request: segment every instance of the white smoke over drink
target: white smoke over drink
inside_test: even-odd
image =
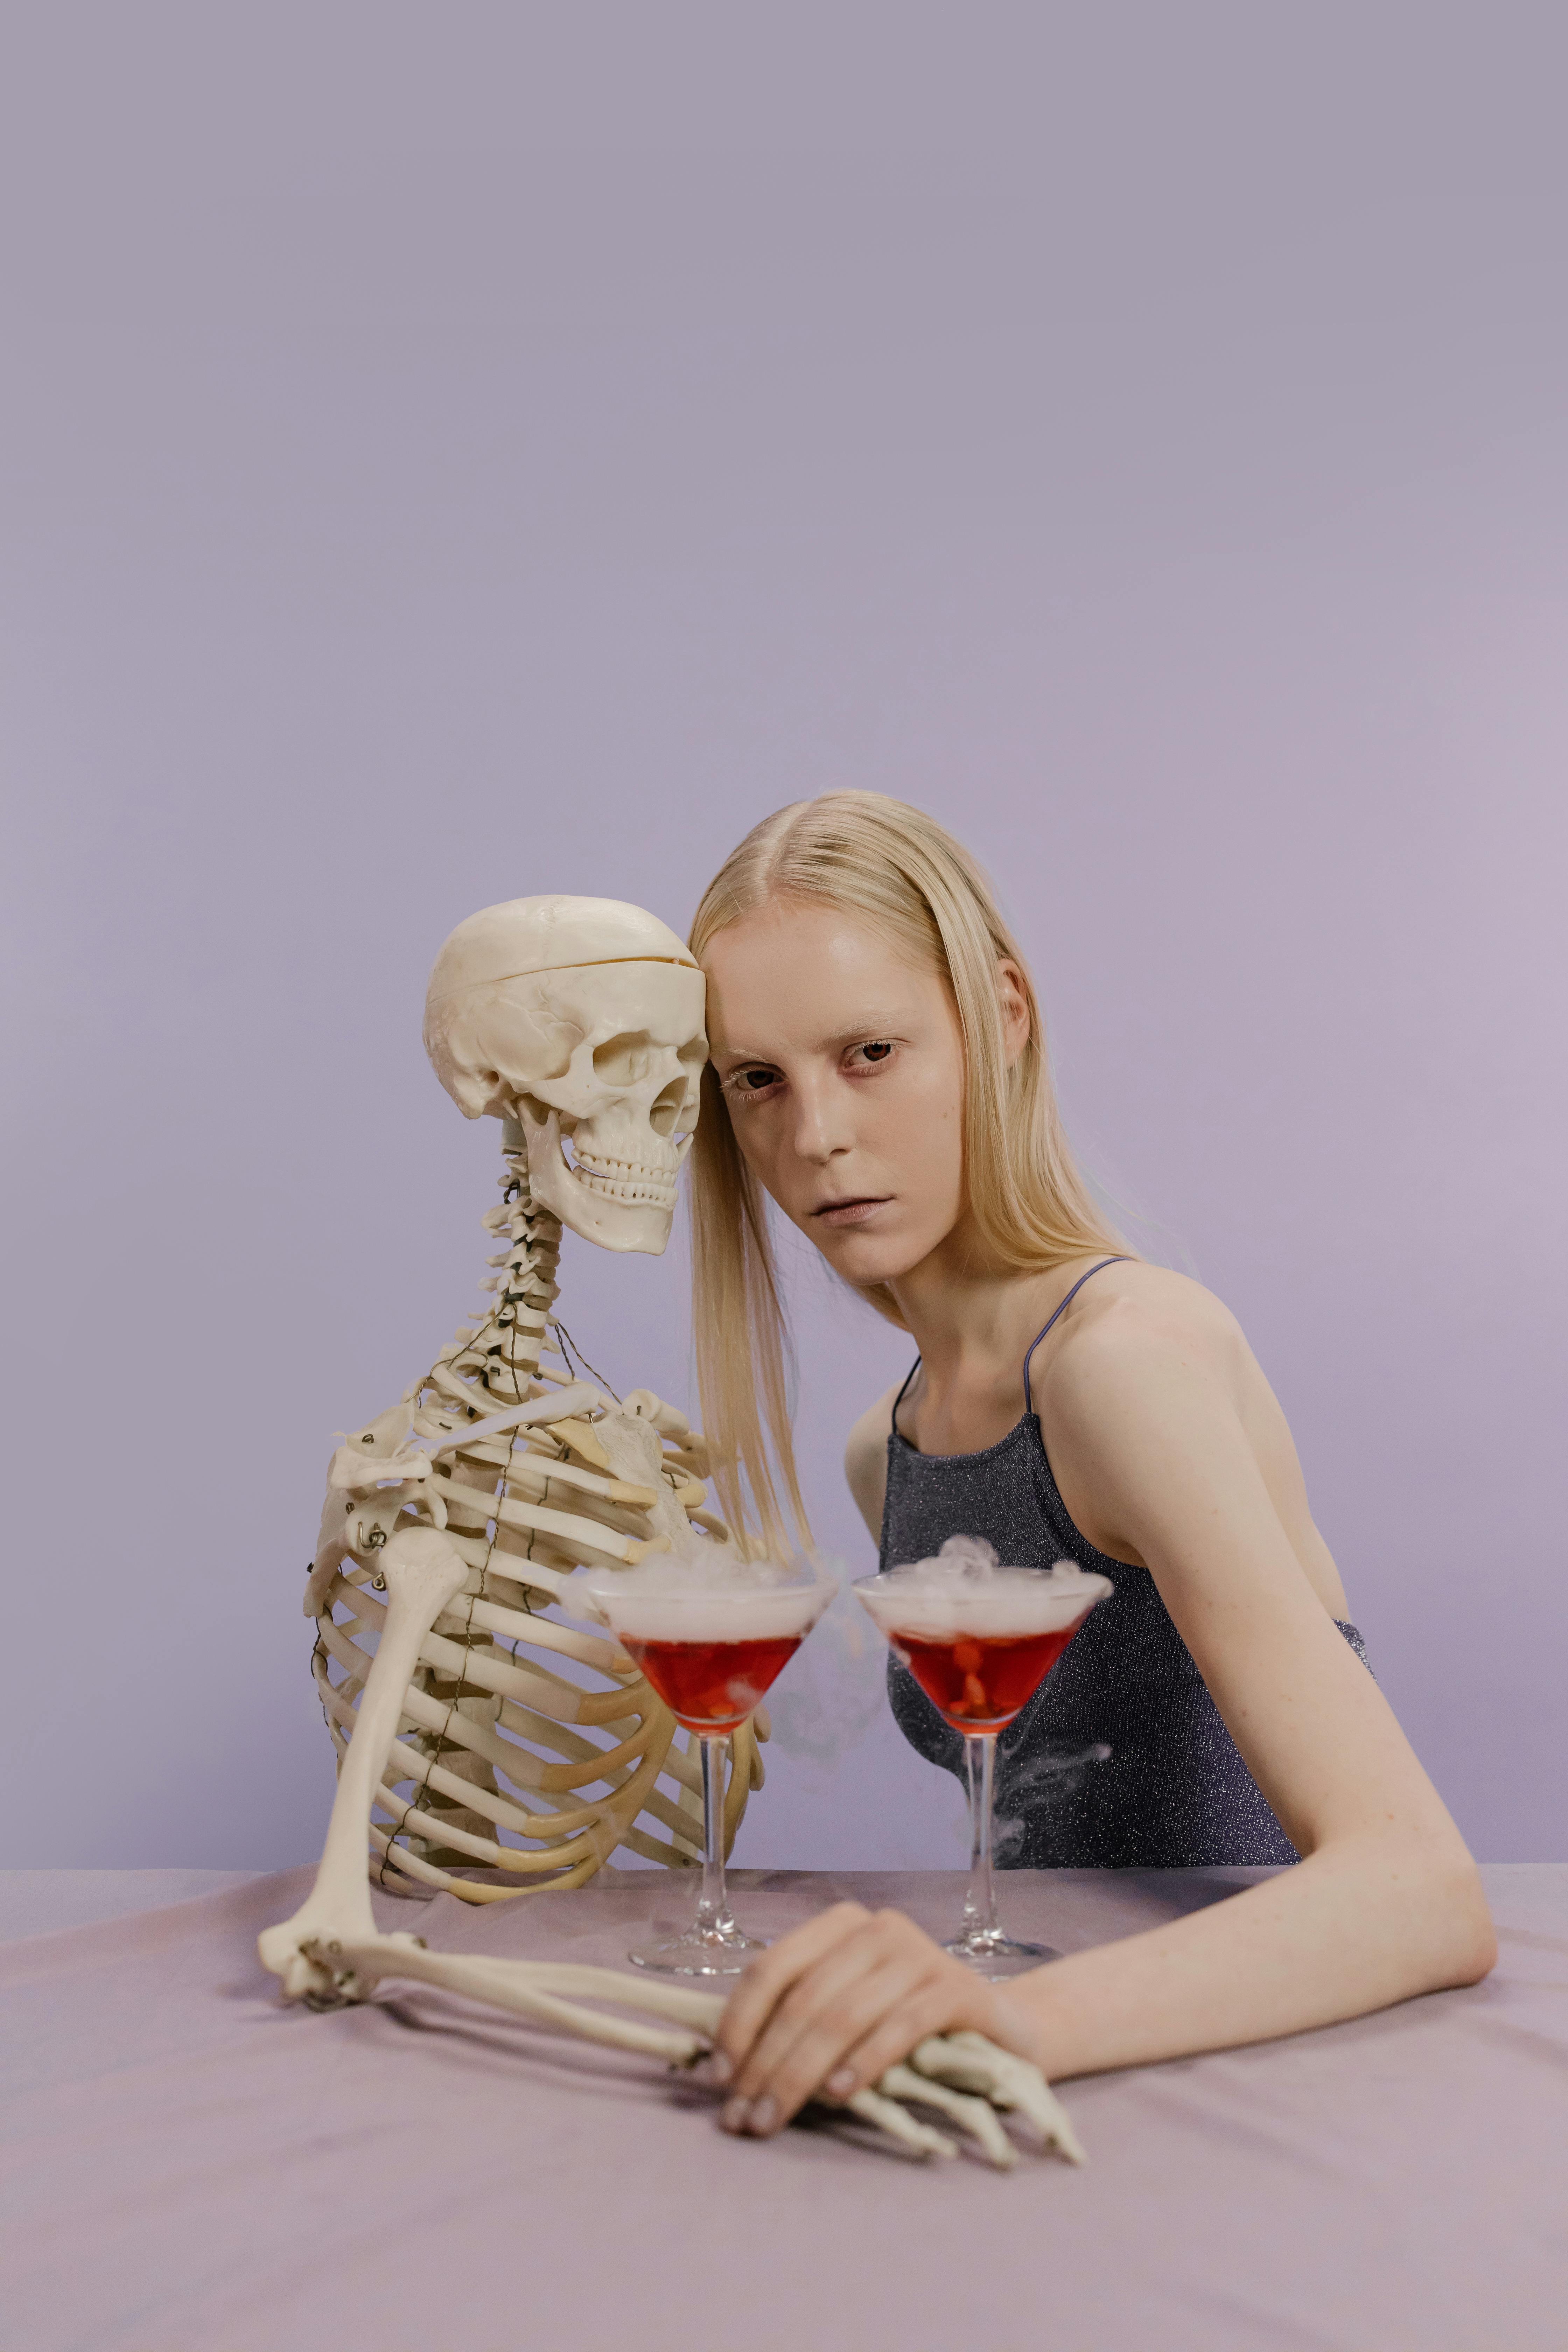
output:
[[[649,1557],[632,1570],[579,1571],[567,1589],[584,1614],[634,1641],[732,1642],[805,1637],[838,1589],[825,1564],[803,1555],[785,1561],[743,1560],[715,1546],[695,1541],[689,1548]]]
[[[919,1640],[1024,1637],[1058,1631],[1072,1624],[1113,1590],[1109,1580],[1062,1559],[1047,1569],[1002,1565],[993,1546],[983,1538],[960,1534],[943,1543],[937,1557],[895,1566],[855,1588],[880,1626]]]

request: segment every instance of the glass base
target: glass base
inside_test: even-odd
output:
[[[944,1944],[942,1949],[952,1956],[963,1960],[986,1979],[1006,1979],[1062,1957],[1057,1949],[1008,1937],[997,1930],[974,1927]]]
[[[680,1934],[629,1951],[626,1958],[637,1967],[654,1971],[706,1979],[736,1977],[742,1973],[752,1958],[767,1948],[767,1941],[746,1935],[730,1916],[717,1921],[694,1923]]]

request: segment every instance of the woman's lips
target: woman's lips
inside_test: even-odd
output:
[[[844,1227],[860,1223],[871,1215],[875,1211],[887,1204],[886,1197],[855,1199],[837,1203],[828,1203],[813,1213],[816,1221],[837,1227]]]

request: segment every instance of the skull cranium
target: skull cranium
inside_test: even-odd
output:
[[[444,945],[431,978],[425,1027],[426,1046],[442,1083],[469,1118],[493,1114],[517,1122],[526,1141],[532,1197],[580,1236],[614,1250],[661,1253],[668,1238],[679,1172],[698,1118],[700,1072],[707,1057],[704,976],[679,940],[657,919],[624,902],[548,896],[509,902],[468,919]]]

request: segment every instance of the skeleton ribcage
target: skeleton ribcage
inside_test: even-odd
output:
[[[524,1164],[510,1157],[503,1202],[484,1222],[506,1245],[492,1260],[491,1302],[395,1407],[349,1435],[335,1455],[306,1606],[319,1628],[312,1671],[341,1762],[384,1617],[375,1556],[400,1527],[438,1526],[468,1567],[467,1585],[425,1639],[371,1818],[371,1874],[387,1886],[416,1882],[478,1903],[586,1880],[617,1850],[677,1867],[701,1858],[700,1760],[672,1717],[616,1642],[568,1621],[555,1596],[574,1568],[627,1566],[672,1539],[727,1540],[727,1530],[704,1509],[705,1450],[678,1413],[639,1391],[626,1409],[587,1416],[563,1396],[563,1418],[491,1433],[479,1427],[558,1386],[584,1393],[567,1372],[540,1369],[540,1354],[571,1345],[553,1316],[559,1223],[529,1209]],[[729,1842],[762,1769],[750,1726],[735,1735],[724,1809]]]

